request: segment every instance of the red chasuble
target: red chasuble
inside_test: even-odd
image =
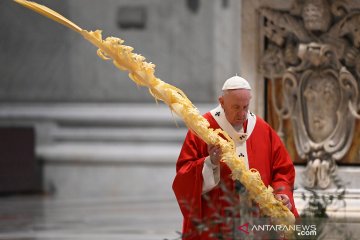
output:
[[[217,239],[210,237],[210,232],[217,232],[230,227],[223,224],[211,226],[209,231],[199,233],[196,229],[193,223],[206,219],[210,219],[217,214],[225,215],[230,203],[224,199],[225,193],[224,187],[217,186],[206,193],[202,195],[203,179],[202,172],[205,158],[209,155],[207,149],[207,144],[198,137],[192,131],[188,131],[187,135],[177,162],[176,169],[177,173],[173,183],[173,189],[180,207],[182,213],[184,217],[183,224],[183,239]],[[292,205],[292,211],[297,218],[298,216],[293,197],[293,189],[295,174],[294,166],[282,142],[274,130],[263,120],[257,117],[255,125],[251,134],[246,141],[246,148],[248,156],[249,168],[254,168],[260,173],[262,180],[266,186],[270,185],[276,193],[284,193],[289,197]],[[232,191],[234,191],[234,181],[230,178],[231,170],[223,163],[220,164],[220,177],[222,184]],[[221,128],[209,111],[204,115],[210,124],[211,128],[216,129]],[[243,126],[246,133],[247,121]]]

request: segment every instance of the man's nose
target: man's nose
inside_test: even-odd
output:
[[[242,109],[239,113],[239,115],[242,117],[240,118],[245,118],[247,114],[247,111],[243,110]]]

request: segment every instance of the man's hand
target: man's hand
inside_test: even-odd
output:
[[[221,156],[222,152],[220,146],[216,145],[208,145],[208,150],[211,162],[213,164],[218,166],[220,164]]]
[[[292,205],[289,198],[286,194],[275,194],[275,198],[280,201],[290,210],[291,210],[292,206]]]

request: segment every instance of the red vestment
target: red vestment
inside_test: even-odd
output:
[[[173,189],[184,217],[183,224],[183,239],[215,239],[209,237],[209,233],[198,234],[193,224],[193,220],[209,218],[217,211],[221,214],[225,214],[225,210],[229,203],[223,199],[224,193],[222,188],[217,186],[207,193],[208,199],[204,199],[202,194],[203,180],[202,170],[204,164],[204,160],[208,155],[207,144],[193,133],[192,131],[188,131],[187,135],[177,162],[176,169],[177,173],[173,183]],[[292,211],[297,218],[298,216],[293,197],[293,189],[295,174],[294,166],[282,142],[274,130],[261,118],[257,117],[255,126],[250,136],[246,141],[246,148],[248,156],[249,168],[255,168],[260,174],[265,186],[271,185],[277,193],[284,193],[289,197],[292,205]],[[234,181],[230,178],[231,170],[223,163],[220,164],[220,180],[230,189],[234,190]],[[211,128],[216,129],[221,128],[209,111],[204,116],[210,124]],[[246,132],[246,122],[244,128]]]

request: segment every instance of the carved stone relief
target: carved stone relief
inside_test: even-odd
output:
[[[278,134],[282,137],[284,136],[283,126],[282,122],[287,119],[291,121],[293,136],[297,153],[301,159],[306,159],[307,163],[304,180],[307,187],[314,187],[327,188],[331,183],[331,176],[336,174],[336,162],[341,160],[349,150],[354,137],[356,119],[360,119],[360,24],[360,6],[356,6],[356,1],[334,0],[307,0],[303,1],[294,1],[293,7],[287,11],[281,11],[269,8],[260,8],[260,14],[263,19],[262,30],[266,45],[261,60],[261,68],[265,77],[269,79],[274,90],[276,84],[281,84],[282,88],[283,100],[280,105],[274,97],[273,104],[279,120]]]

